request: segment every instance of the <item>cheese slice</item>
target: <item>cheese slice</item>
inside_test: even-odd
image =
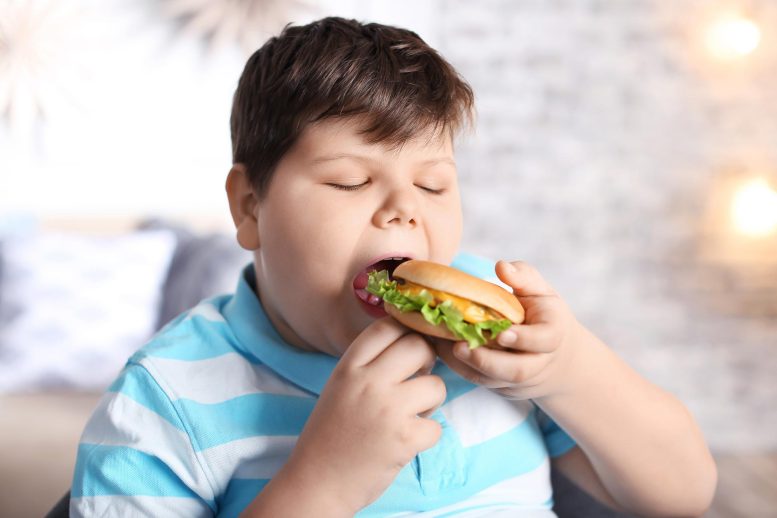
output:
[[[435,306],[444,302],[449,301],[457,310],[461,312],[465,321],[472,323],[477,323],[490,320],[500,320],[506,318],[495,312],[469,300],[444,292],[418,285],[405,280],[405,283],[397,286],[398,291],[404,294],[419,295],[424,291],[430,294],[434,300],[430,305]]]

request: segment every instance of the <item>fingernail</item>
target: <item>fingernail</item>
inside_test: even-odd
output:
[[[506,330],[499,334],[497,338],[497,342],[501,345],[510,345],[514,344],[517,340],[517,335],[514,331]]]
[[[454,352],[455,356],[459,358],[464,359],[468,358],[470,354],[470,349],[466,343],[458,343],[454,348]]]

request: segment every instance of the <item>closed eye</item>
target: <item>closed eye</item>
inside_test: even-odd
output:
[[[419,185],[416,186],[423,190],[432,194],[437,195],[443,194],[445,191],[445,189],[435,189]]]
[[[366,181],[360,184],[347,184],[327,183],[325,184],[339,190],[348,191],[354,191],[359,189],[367,185],[370,181]]]

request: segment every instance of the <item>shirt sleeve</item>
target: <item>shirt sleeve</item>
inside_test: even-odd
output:
[[[185,516],[198,517],[213,516],[217,512],[214,493],[184,424],[173,404],[156,381],[142,365],[130,363],[101,400],[86,426],[78,447],[75,471],[71,488],[70,515],[74,517],[89,516]]]
[[[548,454],[553,458],[558,457],[566,453],[576,445],[576,441],[570,436],[553,420],[543,411],[535,405],[536,418],[548,450]]]

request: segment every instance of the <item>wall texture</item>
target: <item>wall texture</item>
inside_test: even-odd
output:
[[[700,31],[716,12],[707,2],[565,0],[479,1],[440,1],[440,50],[475,88],[479,113],[477,135],[459,144],[458,159],[464,195],[466,248],[488,256],[525,260],[535,265],[566,299],[581,320],[642,373],[684,400],[699,420],[712,446],[717,449],[777,448],[777,276],[777,236],[764,243],[737,242],[723,234],[724,207],[712,203],[726,181],[755,170],[775,175],[777,166],[777,3],[751,1],[749,15],[760,24],[764,35],[761,47],[744,62],[720,63],[703,52]],[[737,259],[736,251],[755,247],[759,263]]]

